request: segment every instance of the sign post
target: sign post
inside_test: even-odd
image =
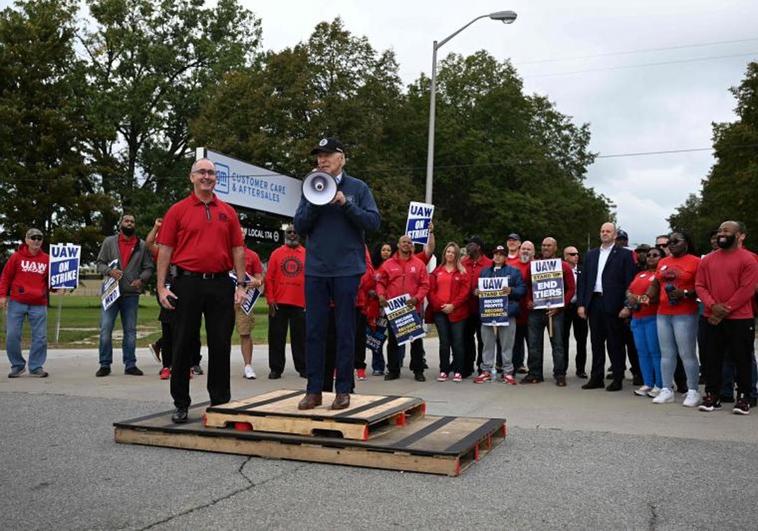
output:
[[[64,244],[51,244],[50,249],[49,286],[51,290],[73,290],[78,286],[80,262],[81,258],[81,246],[68,243]],[[59,343],[61,317],[62,311],[62,298],[59,298],[56,325],[55,343]]]

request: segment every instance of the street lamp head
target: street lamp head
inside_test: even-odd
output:
[[[502,21],[505,24],[510,24],[514,22],[517,18],[517,14],[513,11],[498,11],[500,12],[495,12],[488,15],[490,19]]]

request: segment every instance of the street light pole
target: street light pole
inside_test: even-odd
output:
[[[485,18],[502,21],[504,23],[509,24],[516,20],[517,14],[512,11],[500,11],[476,17],[453,33],[441,41],[433,41],[433,60],[431,77],[428,143],[425,200],[426,203],[432,203],[433,183],[434,156],[436,101],[436,74],[437,52],[443,45],[478,20]]]

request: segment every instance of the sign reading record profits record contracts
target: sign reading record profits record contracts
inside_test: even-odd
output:
[[[201,147],[196,149],[196,159],[207,158],[215,163],[217,174],[217,183],[214,191],[220,199],[230,204],[255,210],[268,212],[293,218],[301,197],[302,180],[279,174],[268,169],[243,162],[222,154]]]

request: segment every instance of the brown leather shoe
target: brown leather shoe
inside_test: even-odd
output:
[[[322,393],[306,393],[305,397],[298,403],[298,410],[306,410],[313,409],[318,406],[322,404]]]
[[[331,409],[339,410],[340,409],[345,409],[349,407],[350,403],[350,395],[346,393],[337,393],[335,399],[332,404]]]

